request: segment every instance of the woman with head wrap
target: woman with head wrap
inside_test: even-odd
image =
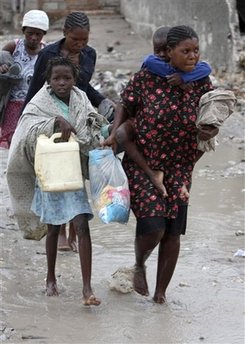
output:
[[[19,83],[15,82],[8,94],[8,100],[5,100],[4,108],[2,112],[0,130],[0,147],[9,148],[12,136],[14,132],[26,97],[33,73],[35,64],[39,51],[47,45],[42,40],[44,36],[49,28],[49,19],[46,13],[40,10],[31,10],[24,15],[22,25],[22,31],[24,35],[24,38],[16,39],[7,43],[3,48],[2,54],[8,52],[12,56],[12,60],[9,64],[3,63],[0,67],[0,80],[6,77],[10,80],[14,75],[16,79],[20,80]]]

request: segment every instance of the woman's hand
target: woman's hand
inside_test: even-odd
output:
[[[212,138],[216,136],[218,134],[219,130],[218,128],[212,125],[201,125],[198,132],[198,137],[200,140],[207,141]]]
[[[185,184],[183,184],[180,190],[180,194],[179,196],[181,200],[187,202],[190,196],[190,195]]]
[[[8,72],[9,68],[9,65],[7,64],[2,64],[0,67],[0,73],[2,74]]]
[[[62,135],[61,136],[61,140],[64,141],[68,141],[70,137],[72,131],[75,135],[76,133],[75,129],[71,126],[71,124],[62,117],[61,116],[57,116],[55,120],[55,131],[60,131]]]

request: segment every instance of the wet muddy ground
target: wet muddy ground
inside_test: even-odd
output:
[[[61,292],[59,297],[48,298],[44,293],[46,269],[45,239],[38,242],[24,240],[12,217],[4,172],[6,168],[7,150],[0,150],[0,243],[1,247],[0,260],[1,273],[0,286],[1,295],[0,312],[0,340],[7,343],[37,343],[44,344],[63,343],[67,344],[74,343],[130,343],[175,344],[179,343],[240,344],[244,343],[244,257],[235,254],[244,252],[244,117],[241,109],[230,117],[220,131],[219,138],[220,143],[215,152],[207,153],[197,164],[194,175],[190,204],[187,234],[182,239],[180,255],[175,273],[167,292],[167,305],[155,305],[151,299],[155,283],[157,250],[147,262],[147,276],[151,295],[143,298],[135,293],[121,294],[109,289],[112,274],[120,267],[131,267],[134,262],[134,219],[131,215],[128,225],[111,224],[104,226],[97,217],[90,222],[93,247],[93,267],[92,282],[96,295],[102,299],[101,307],[92,308],[81,305],[81,275],[78,255],[71,252],[58,253],[57,264],[58,284]],[[112,18],[92,18],[91,44],[98,49],[98,69],[104,70],[123,69],[136,70],[141,57],[151,50],[151,45],[133,34],[125,21],[118,17]],[[115,47],[114,56],[108,54],[107,47],[110,43]],[[52,32],[49,39],[57,39],[57,32]],[[120,44],[114,44],[120,31]],[[101,38],[101,27],[108,33]]]

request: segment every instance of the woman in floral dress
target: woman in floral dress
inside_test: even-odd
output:
[[[180,244],[180,235],[185,234],[187,218],[188,196],[191,185],[192,172],[195,164],[202,154],[197,148],[197,135],[204,136],[206,140],[212,136],[217,134],[217,130],[209,133],[205,132],[198,132],[195,124],[199,100],[202,95],[213,88],[208,78],[193,82],[192,90],[184,90],[178,86],[173,86],[169,84],[166,78],[155,75],[146,70],[141,70],[133,76],[121,94],[121,102],[117,109],[111,136],[106,140],[105,144],[115,145],[116,129],[129,117],[133,117],[135,126],[135,141],[148,166],[153,170],[162,171],[164,175],[164,182],[168,196],[164,197],[154,186],[149,178],[141,168],[125,153],[123,164],[128,177],[131,195],[131,207],[136,219],[135,256],[136,260],[135,265],[134,287],[135,291],[145,296],[149,295],[145,269],[145,262],[155,247],[159,245],[158,263],[156,285],[153,300],[157,303],[164,303],[166,297],[165,293],[174,271],[179,254]],[[192,28],[185,26],[178,26],[170,29],[167,37],[168,53],[171,65],[180,71],[191,72],[200,58],[198,36]],[[188,190],[183,198],[183,187]]]

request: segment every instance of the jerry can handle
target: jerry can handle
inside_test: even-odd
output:
[[[55,142],[53,141],[57,138],[60,138],[61,137],[61,133],[59,132],[55,133],[48,139],[53,142]],[[77,140],[75,140],[75,136],[72,132],[69,138],[68,142],[73,142]]]

